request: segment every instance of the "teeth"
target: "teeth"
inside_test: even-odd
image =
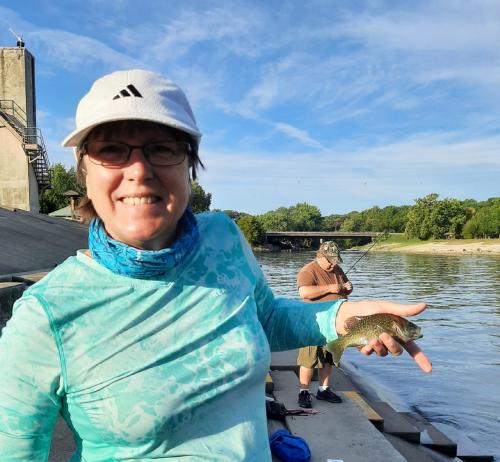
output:
[[[154,197],[148,196],[150,197],[126,197],[121,200],[126,204],[133,205],[150,204],[154,202],[156,202],[155,201]]]

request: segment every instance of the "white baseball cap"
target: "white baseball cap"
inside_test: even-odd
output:
[[[94,127],[104,123],[126,120],[140,120],[154,122],[176,128],[191,135],[198,145],[202,135],[197,126],[192,110],[184,93],[174,82],[157,73],[139,69],[134,70],[118,71],[107,75],[95,81],[90,90],[79,102],[76,113],[76,129],[62,143],[62,147],[78,147]]]

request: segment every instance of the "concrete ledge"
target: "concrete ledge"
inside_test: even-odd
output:
[[[431,424],[423,419],[409,413],[403,413],[406,417],[421,433],[421,439],[420,444],[451,457],[457,457],[457,444],[436,428]]]
[[[353,401],[361,410],[369,421],[380,431],[384,431],[384,420],[363,398],[358,392],[352,391],[344,391],[344,395]]]
[[[27,286],[21,282],[0,282],[0,332],[10,318],[12,314],[12,308],[15,301],[21,296]]]
[[[480,447],[468,437],[455,428],[445,424],[439,423],[433,423],[434,426],[448,437],[457,443],[457,456],[461,461],[468,462],[494,462],[494,456],[485,452],[485,450]]]
[[[298,370],[297,361],[298,350],[290,350],[278,352],[273,352],[271,355],[271,363],[270,370]]]
[[[403,454],[407,462],[464,462],[455,457],[450,457],[436,453],[431,450],[421,446],[421,445],[409,442],[391,434],[384,434],[387,439],[399,452]]]
[[[18,275],[13,275],[12,277],[12,281],[24,282],[27,286],[28,286],[32,285],[40,280],[48,274],[48,271],[41,271],[39,272],[22,274]]]
[[[388,404],[382,401],[371,401],[370,404],[372,408],[384,418],[384,433],[391,434],[413,443],[420,443],[420,431],[413,425],[408,420],[405,415],[396,411]]]

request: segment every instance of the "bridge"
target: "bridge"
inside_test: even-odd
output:
[[[270,231],[265,233],[267,238],[287,238],[291,239],[295,238],[306,239],[321,239],[325,240],[364,238],[374,238],[383,235],[383,232],[358,232],[336,231],[313,232],[313,231]]]
[[[269,231],[265,233],[265,242],[269,244],[274,244],[283,245],[285,242],[292,243],[299,240],[309,240],[313,243],[318,244],[326,240],[353,239],[359,239],[366,240],[367,242],[371,241],[375,238],[384,234],[383,232],[359,232],[337,231]]]

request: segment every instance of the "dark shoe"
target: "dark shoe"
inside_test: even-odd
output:
[[[315,397],[319,400],[325,400],[332,403],[341,403],[342,399],[329,388],[325,389],[327,390],[321,391],[319,389]]]
[[[299,393],[298,402],[300,407],[305,408],[312,408],[312,398],[309,392],[310,391],[302,391]]]

